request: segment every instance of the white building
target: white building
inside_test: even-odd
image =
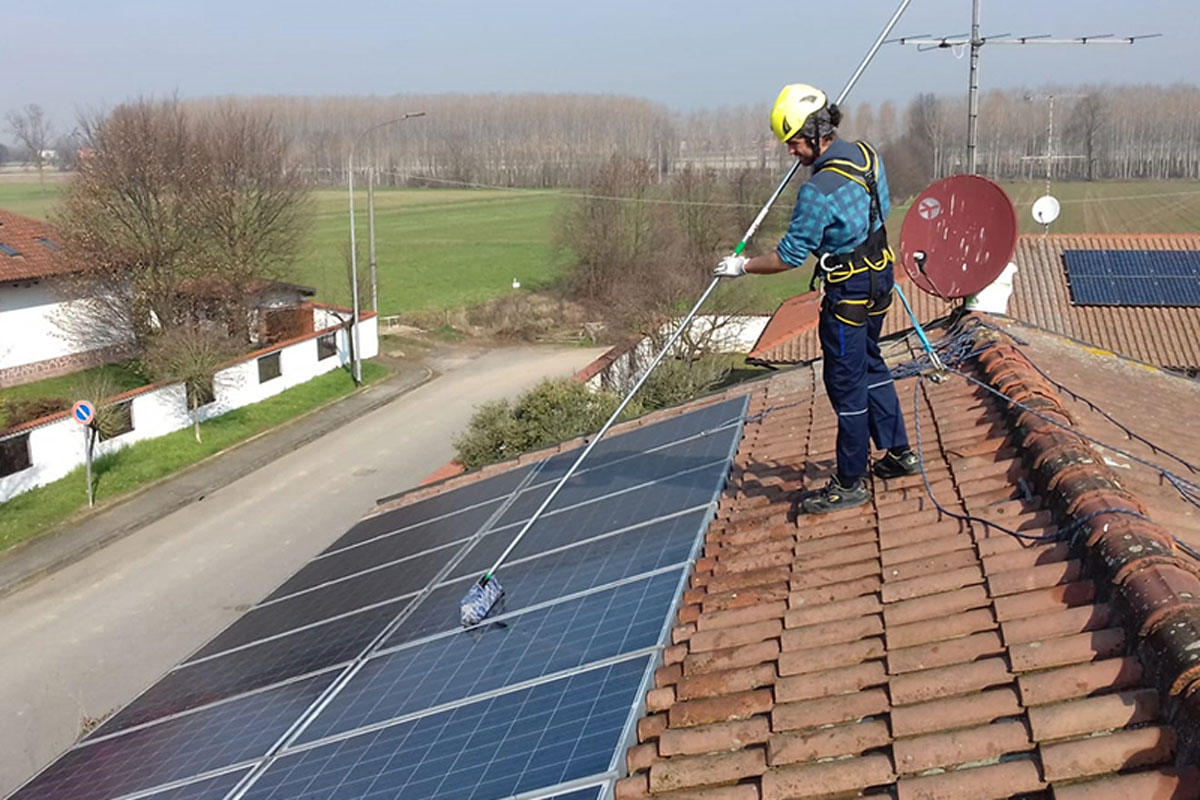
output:
[[[70,296],[68,279],[73,269],[59,255],[53,229],[44,222],[0,209],[0,387],[18,384],[69,373],[132,355],[133,331],[81,324],[80,316],[89,313],[83,298]],[[85,340],[72,331],[91,329]],[[107,332],[98,335],[97,328]]]

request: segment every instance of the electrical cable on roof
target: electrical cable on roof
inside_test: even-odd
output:
[[[939,342],[938,348],[948,353],[943,369],[989,391],[1009,404],[1086,440],[1159,472],[1180,494],[1189,503],[1200,509],[1200,492],[1196,486],[1159,465],[1104,442],[1050,417],[1019,401],[1014,400],[988,384],[956,368],[958,364],[976,357],[983,352],[994,347],[996,343],[988,343],[974,348],[970,335],[974,328],[963,330],[960,320],[954,320],[949,328],[955,333]],[[1037,535],[1023,534],[991,521],[950,511],[941,505],[933,493],[922,456],[920,460],[924,485],[927,495],[941,513],[966,522],[976,522],[1021,539],[1039,541],[1060,540],[1074,534],[1074,529],[1102,513],[1115,513],[1152,521],[1144,515],[1128,509],[1102,509],[1079,519],[1052,535]],[[933,369],[928,357],[923,354],[918,358],[897,366],[892,373],[898,378],[917,376],[918,380],[914,388],[914,409],[918,454],[922,455],[922,437],[919,408],[919,392],[926,373]],[[1181,550],[1199,561],[1200,553],[1177,536],[1172,535],[1172,539]],[[1189,462],[1176,458],[1190,468]],[[1124,427],[1113,419],[1114,424]]]
[[[1064,527],[1051,534],[1028,534],[1013,530],[996,522],[968,514],[960,514],[949,510],[940,503],[934,494],[927,474],[923,452],[923,446],[919,404],[920,390],[925,379],[924,375],[918,375],[918,380],[914,385],[913,405],[918,454],[924,488],[929,499],[943,515],[969,523],[974,522],[1022,540],[1041,542],[1069,540],[1080,529],[1093,519],[1104,514],[1117,514],[1130,516],[1150,522],[1148,517],[1134,510],[1117,508],[1103,508],[1076,519]]]
[[[1200,468],[1172,452],[1157,445],[1153,442],[1130,429],[1095,403],[1066,386],[1048,374],[1032,360],[1027,359],[1038,374],[1056,387],[1077,401],[1085,404],[1091,410],[1099,414],[1126,434],[1129,438],[1139,441],[1147,446],[1154,452],[1163,454],[1173,459],[1189,469],[1193,473],[1200,473]],[[975,324],[972,329],[980,327],[1001,333],[1021,347],[1029,344],[1010,332],[979,318],[971,318]]]

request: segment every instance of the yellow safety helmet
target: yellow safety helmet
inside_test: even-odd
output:
[[[823,91],[807,84],[791,84],[784,87],[778,96],[771,112],[770,120],[772,131],[781,142],[786,142],[799,132],[811,115],[826,107],[828,98]]]

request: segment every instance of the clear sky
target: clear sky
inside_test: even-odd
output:
[[[0,11],[0,113],[33,101],[42,104],[60,127],[71,123],[77,109],[99,110],[133,96],[178,93],[185,98],[229,94],[378,94],[440,92],[595,92],[628,94],[659,101],[676,110],[770,103],[782,84],[799,81],[822,85],[835,96],[899,0],[691,0],[366,0],[263,2],[259,0],[57,0],[5,0]],[[983,50],[980,79],[984,88],[1040,86],[1047,84],[1200,82],[1200,13],[1192,0],[983,0],[983,34],[1165,34],[1130,47],[990,47]],[[848,101],[906,100],[918,92],[965,93],[968,60],[944,51],[917,53],[913,47],[886,45]],[[958,34],[970,30],[971,0],[914,0],[895,30],[905,34]]]

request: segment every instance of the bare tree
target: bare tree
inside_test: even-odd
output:
[[[77,130],[73,132],[59,136],[54,140],[54,164],[61,171],[73,171],[78,169],[79,163],[79,153],[81,146],[81,138]]]
[[[21,110],[9,112],[6,116],[8,129],[22,147],[28,152],[30,161],[38,171],[40,181],[44,181],[43,171],[47,160],[46,155],[52,135],[52,127],[43,110],[39,105],[30,103]]]
[[[90,153],[66,191],[54,223],[61,233],[63,258],[82,267],[69,289],[77,296],[91,298],[93,324],[133,331],[139,344],[145,344],[156,330],[172,328],[186,320],[185,285],[200,275],[198,256],[206,245],[191,202],[196,187],[206,179],[194,135],[179,102],[140,100],[116,107],[109,115],[83,119],[81,129]]]
[[[1102,96],[1094,91],[1087,94],[1075,105],[1068,123],[1068,133],[1075,142],[1083,148],[1086,165],[1086,180],[1091,181],[1096,180],[1096,173],[1099,139],[1104,125],[1105,107]]]
[[[175,100],[140,100],[117,107],[110,115],[83,121],[88,154],[67,191],[55,221],[63,240],[63,256],[81,268],[70,290],[75,296],[87,297],[95,307],[90,317],[132,332],[143,347],[155,333],[207,320],[219,320],[232,335],[249,342],[247,298],[255,280],[283,276],[295,257],[307,224],[307,195],[300,178],[288,160],[288,145],[269,118],[253,112],[228,110],[198,121]]]
[[[225,105],[195,125],[198,155],[204,169],[203,179],[198,185],[191,202],[198,224],[204,230],[204,274],[224,290],[227,301],[224,310],[230,333],[243,341],[249,341],[248,289],[256,279],[286,278],[309,229],[312,208],[305,179],[289,160],[290,142],[268,114]]]
[[[139,362],[156,380],[183,383],[196,441],[201,443],[199,408],[215,399],[213,380],[215,373],[239,353],[238,343],[223,330],[213,325],[188,323],[156,335],[149,343]]]

